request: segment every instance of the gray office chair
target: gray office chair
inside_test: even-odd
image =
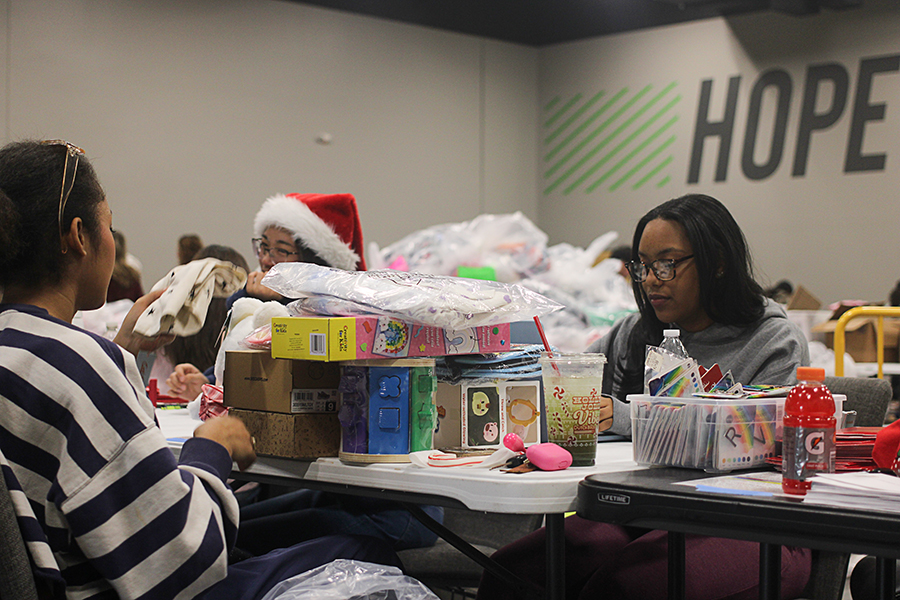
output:
[[[825,384],[833,394],[841,394],[846,396],[844,411],[853,410],[857,413],[856,426],[866,427],[883,426],[888,406],[892,396],[892,387],[888,381],[874,378],[826,377]],[[842,553],[812,550],[812,567],[810,580],[803,597],[815,600],[841,600],[846,579],[850,555]]]
[[[406,574],[422,582],[431,589],[449,591],[452,597],[472,598],[479,584],[483,570],[479,564],[442,539],[438,539],[433,547],[404,550],[397,552],[404,566]],[[543,520],[543,515],[521,515],[485,513],[445,507],[443,526],[488,556],[501,547],[539,528]]]
[[[38,596],[28,554],[18,524],[11,497],[6,485],[5,479],[0,472],[0,566],[0,600],[37,600]]]

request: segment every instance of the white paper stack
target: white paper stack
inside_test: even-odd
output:
[[[803,500],[811,504],[882,511],[896,513],[900,513],[900,477],[885,474],[861,472],[847,472],[849,473],[819,474],[813,478],[811,488]]]

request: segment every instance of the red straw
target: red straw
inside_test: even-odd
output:
[[[548,341],[545,334],[538,316],[534,316],[534,321],[536,325],[538,331],[549,358],[553,359],[553,355]],[[557,375],[561,376],[561,372],[555,362],[552,362],[553,368]]]
[[[539,334],[541,338],[548,355],[551,359],[553,356],[552,351],[541,324],[540,320],[538,316],[534,316],[533,318],[537,328]]]

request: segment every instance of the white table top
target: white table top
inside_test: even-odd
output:
[[[468,509],[488,512],[522,514],[547,514],[574,511],[578,483],[590,474],[625,471],[643,468],[634,462],[631,442],[617,441],[598,443],[596,466],[590,467],[571,467],[563,471],[514,474],[469,467],[421,467],[405,463],[347,464],[336,458],[321,458],[313,462],[272,457],[260,457],[246,473],[288,479],[343,484],[368,488],[425,494],[449,498],[462,502]],[[190,418],[185,409],[157,409],[157,416],[161,428],[170,441],[170,446],[177,454],[183,442],[176,438],[189,437],[200,422]]]

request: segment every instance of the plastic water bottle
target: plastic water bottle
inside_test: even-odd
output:
[[[689,356],[680,338],[680,330],[676,329],[667,329],[663,331],[664,338],[659,347],[662,349],[666,350],[679,357],[688,358]]]
[[[798,384],[791,389],[785,403],[783,426],[782,479],[782,488],[785,493],[804,496],[811,486],[811,478],[818,473],[830,473],[835,471],[835,403],[832,395],[824,384],[825,372],[822,368],[798,367],[797,374]]]

